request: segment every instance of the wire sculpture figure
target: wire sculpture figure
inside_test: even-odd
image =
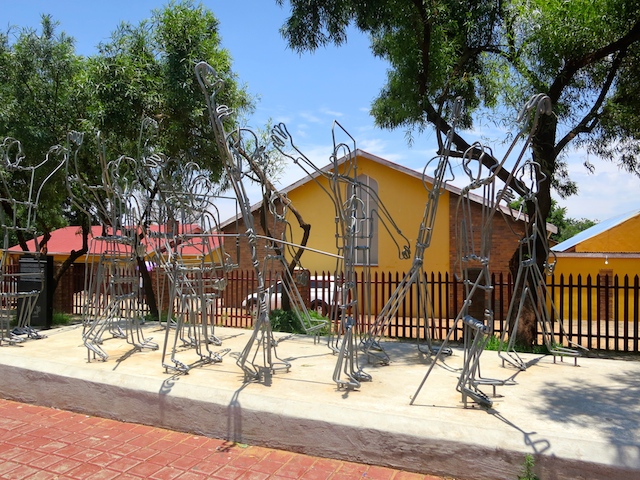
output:
[[[145,246],[140,243],[140,222],[143,210],[140,192],[136,190],[135,179],[138,166],[136,160],[124,155],[113,161],[107,162],[104,147],[98,138],[102,176],[100,184],[94,185],[88,184],[78,168],[76,156],[73,163],[74,171],[68,171],[68,190],[74,204],[91,218],[90,209],[96,213],[102,225],[102,235],[93,238],[86,258],[85,291],[88,297],[83,308],[83,342],[87,350],[88,360],[98,358],[106,362],[109,356],[102,346],[104,333],[108,331],[113,337],[124,339],[136,349],[158,349],[158,344],[145,337],[141,329],[140,280],[138,269],[138,258],[145,258]]]
[[[34,165],[24,165],[25,156],[22,145],[17,139],[6,137],[0,145],[1,164],[0,169],[0,219],[2,231],[3,245],[0,261],[0,283],[11,287],[0,292],[0,345],[21,343],[27,339],[41,339],[47,337],[31,327],[31,321],[37,302],[44,285],[44,266],[41,262],[42,254],[37,235],[37,216],[40,199],[45,184],[65,165],[67,157],[65,148],[60,145],[52,146],[41,162]],[[9,252],[10,242],[20,238],[21,243],[30,240],[34,240],[34,252]],[[19,263],[12,263],[12,255],[33,259],[35,268],[18,272],[14,269]],[[18,180],[19,187],[8,184],[9,175]],[[46,174],[43,180],[39,178],[38,172]],[[49,167],[54,164],[47,175],[45,169]],[[16,326],[10,324],[15,320]]]
[[[449,157],[453,143],[453,136],[462,112],[462,101],[459,97],[454,104],[452,119],[452,126],[447,135],[441,154],[429,160],[423,169],[422,180],[428,195],[422,220],[417,235],[415,250],[412,266],[397,286],[395,290],[377,316],[375,323],[371,325],[362,342],[361,347],[364,353],[369,357],[374,357],[384,365],[390,364],[390,358],[383,348],[380,342],[391,322],[415,284],[417,288],[418,320],[422,329],[423,341],[426,346],[426,350],[422,349],[418,333],[418,348],[420,352],[429,355],[437,353],[439,347],[434,347],[431,340],[428,323],[430,318],[434,318],[434,310],[426,282],[424,267],[424,259],[425,251],[429,248],[434,229],[439,198],[447,183],[455,178],[452,170]],[[432,181],[429,181],[426,172],[437,161]],[[451,354],[449,349],[444,353]]]
[[[513,295],[508,309],[506,327],[501,336],[498,352],[502,360],[521,370],[526,370],[527,364],[515,349],[519,322],[528,299],[532,308],[542,336],[543,342],[549,353],[555,358],[573,357],[575,365],[581,350],[587,349],[568,340],[563,323],[556,308],[554,300],[548,291],[544,275],[552,275],[555,265],[555,255],[549,248],[546,232],[546,221],[542,216],[536,195],[540,184],[546,177],[538,163],[530,160],[525,162],[517,174],[520,181],[529,187],[521,205],[532,206],[532,210],[523,220],[525,224],[525,235],[519,241],[519,254],[520,262],[514,285],[514,292],[520,292],[520,295]],[[555,343],[554,322],[558,324],[561,342]],[[541,254],[545,260],[542,271],[538,264],[538,259]],[[553,261],[549,255],[554,254]],[[564,344],[574,348],[564,347]]]
[[[251,164],[258,162],[263,150],[256,145],[252,152],[247,153],[244,148],[243,137],[244,131],[227,133],[223,123],[234,112],[225,105],[218,105],[216,95],[223,86],[223,82],[214,69],[205,62],[199,62],[195,67],[195,74],[204,95],[213,133],[213,139],[216,143],[227,175],[238,201],[246,231],[252,265],[256,273],[258,308],[252,335],[235,363],[244,371],[246,380],[269,382],[272,374],[278,371],[289,371],[291,363],[279,358],[277,354],[277,342],[274,337],[268,313],[267,296],[263,272],[257,252],[258,242],[250,201],[242,179],[251,169]]]
[[[265,235],[255,235],[259,239],[264,240],[266,253],[262,263],[263,279],[269,271],[277,273],[266,293],[269,300],[273,294],[277,299],[279,293],[282,304],[287,299],[291,308],[305,333],[314,335],[315,342],[328,324],[326,319],[312,317],[299,287],[310,287],[310,273],[303,268],[300,257],[304,248],[289,241],[293,238],[292,226],[288,219],[289,212],[298,218],[301,228],[304,223],[286,194],[278,191],[274,186],[267,173],[267,160],[264,148],[253,131],[243,128],[232,132],[230,136],[233,137],[233,151],[242,156],[248,164],[248,171],[253,181],[257,181],[261,186],[263,208],[261,218],[261,223],[265,231]],[[252,312],[255,317],[259,307],[259,303],[253,305]],[[271,309],[271,301],[267,301],[267,309]]]
[[[272,137],[275,147],[304,171],[329,197],[334,207],[336,222],[336,274],[343,276],[336,283],[335,297],[340,299],[333,307],[332,317],[337,319],[338,324],[335,332],[331,331],[328,337],[328,346],[338,357],[332,378],[338,388],[359,389],[362,381],[371,381],[371,376],[359,365],[356,344],[358,333],[358,318],[362,318],[371,311],[369,289],[365,287],[359,293],[356,278],[356,266],[362,270],[361,277],[365,284],[369,281],[370,249],[374,221],[380,219],[390,234],[392,229],[405,241],[403,247],[392,237],[398,250],[399,257],[405,259],[410,257],[409,243],[395,223],[376,192],[360,179],[358,173],[355,140],[338,122],[334,122],[332,131],[334,148],[331,157],[330,169],[320,169],[295,146],[291,135],[283,122],[273,128]],[[347,141],[338,141],[336,137],[342,132]],[[369,202],[372,208],[367,208],[365,202]]]
[[[212,188],[210,181],[197,164],[189,162],[174,173],[172,179],[157,177],[157,206],[149,208],[150,214],[147,227],[147,235],[154,247],[151,258],[169,279],[169,288],[167,318],[162,358],[162,364],[166,371],[187,373],[194,364],[220,363],[229,349],[213,352],[210,346],[222,346],[222,341],[215,334],[215,318],[221,293],[227,286],[226,273],[237,266],[231,263],[222,243],[219,215],[210,195]],[[198,360],[190,364],[177,358],[179,351],[185,347],[193,347]],[[158,155],[146,159],[145,163],[155,168],[158,164]],[[170,316],[175,311],[175,317]]]
[[[480,373],[480,359],[489,338],[493,334],[494,318],[491,295],[493,289],[489,269],[493,219],[497,212],[502,213],[501,202],[511,199],[509,189],[538,126],[539,116],[552,113],[550,98],[544,95],[536,95],[525,104],[518,116],[518,120],[523,126],[514,139],[502,160],[488,169],[485,165],[493,155],[490,149],[477,142],[464,153],[462,166],[470,181],[461,193],[456,210],[458,252],[457,256],[464,289],[464,302],[440,349],[434,358],[410,403],[414,403],[428,377],[444,352],[443,348],[447,346],[460,323],[463,325],[464,357],[456,389],[461,395],[465,408],[469,399],[485,407],[491,407],[493,402],[479,387],[485,385],[496,386],[511,383],[512,379],[503,380],[483,378]],[[497,189],[498,174],[517,145],[524,138],[525,140],[502,189]],[[480,221],[474,225],[469,194],[479,188],[483,190]],[[531,112],[534,117],[530,122]]]

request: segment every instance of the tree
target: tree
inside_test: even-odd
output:
[[[215,143],[211,139],[208,116],[202,103],[200,89],[194,74],[194,65],[201,60],[215,66],[225,82],[223,101],[232,108],[243,111],[252,109],[252,100],[231,69],[231,57],[229,52],[221,47],[217,20],[211,11],[190,1],[171,2],[166,7],[154,11],[150,20],[144,20],[136,26],[124,23],[117,28],[109,41],[99,46],[99,54],[90,58],[88,80],[96,96],[90,116],[90,129],[100,132],[109,151],[136,157],[140,156],[140,122],[147,117],[155,120],[157,127],[147,146],[151,151],[160,152],[173,160],[166,165],[173,169],[164,175],[179,175],[179,165],[193,160],[207,171],[213,184],[223,180],[223,165]],[[139,268],[143,274],[145,291],[152,315],[158,315],[150,278],[145,268]],[[150,198],[158,194],[157,185],[148,185]],[[140,266],[144,265],[144,258],[138,258]],[[181,179],[175,177],[175,183],[179,184]]]
[[[347,28],[352,24],[370,36],[373,54],[390,62],[387,81],[373,102],[371,112],[377,124],[384,128],[403,128],[420,131],[430,126],[435,128],[440,149],[451,126],[448,121],[453,100],[460,95],[464,99],[466,115],[462,126],[471,126],[474,111],[480,108],[493,109],[497,115],[518,110],[525,99],[540,92],[549,95],[554,114],[542,116],[531,146],[534,160],[540,164],[539,187],[536,195],[542,218],[547,218],[551,207],[552,187],[562,196],[577,193],[577,187],[568,177],[564,158],[568,145],[578,143],[609,160],[615,160],[630,173],[640,174],[640,102],[637,95],[640,49],[640,3],[636,0],[598,0],[594,1],[522,0],[477,2],[466,0],[436,0],[432,2],[411,0],[290,0],[291,14],[281,31],[291,48],[299,52],[316,49],[330,43],[339,45],[347,41]],[[535,317],[530,310],[521,320],[518,337],[526,343],[534,342]],[[454,140],[459,155],[470,147],[470,141],[456,133]],[[525,186],[516,184],[515,188],[522,196]],[[513,268],[519,264],[516,251],[512,264]],[[537,255],[541,268],[545,256]]]
[[[208,115],[201,101],[201,95],[193,70],[196,62],[203,60],[215,66],[226,82],[222,100],[232,108],[240,111],[252,108],[252,100],[231,69],[231,56],[220,44],[217,20],[211,11],[190,1],[173,2],[152,13],[151,19],[137,25],[121,24],[109,41],[99,46],[97,54],[86,58],[75,54],[73,38],[57,31],[57,24],[48,16],[42,16],[42,33],[26,28],[20,29],[14,41],[10,41],[10,32],[0,36],[0,137],[13,136],[24,144],[26,157],[31,162],[41,160],[52,145],[64,143],[68,131],[79,130],[85,133],[83,145],[78,154],[79,173],[88,184],[100,185],[102,171],[98,158],[100,147],[93,139],[99,133],[108,158],[114,160],[123,155],[140,158],[141,121],[148,116],[156,120],[158,128],[146,147],[171,157],[174,165],[194,160],[204,168],[215,183],[221,179],[222,162],[209,132]],[[68,202],[63,178],[50,183],[50,189],[40,207],[40,233],[47,233],[70,222],[83,224],[83,248],[70,256],[55,274],[54,285],[74,261],[88,250],[89,221]],[[154,297],[147,277],[145,284],[150,300]],[[154,186],[150,186],[149,194],[153,195]]]
[[[109,41],[98,46],[99,54],[90,58],[88,80],[95,95],[94,108],[91,113],[91,126],[101,131],[109,150],[137,157],[141,119],[146,116],[156,120],[159,126],[154,139],[154,149],[180,162],[195,161],[211,172],[212,180],[218,181],[222,172],[222,165],[214,142],[210,140],[208,117],[201,100],[201,93],[194,74],[194,65],[200,61],[205,61],[215,67],[225,82],[225,89],[221,92],[223,103],[239,111],[253,109],[253,101],[231,69],[232,60],[229,52],[221,47],[218,32],[218,21],[212,12],[189,0],[180,2],[172,1],[164,8],[153,11],[151,19],[142,21],[136,26],[124,23],[115,30]]]
[[[552,199],[552,207],[547,221],[558,228],[558,232],[551,235],[551,239],[559,243],[572,237],[578,233],[599,223],[585,218],[577,219],[571,218],[566,216],[566,207],[559,207],[556,201]]]
[[[73,38],[57,31],[58,24],[48,15],[43,15],[40,34],[32,29],[20,29],[15,36],[15,41],[10,42],[11,29],[7,34],[0,34],[0,103],[3,107],[0,111],[0,136],[15,138],[21,142],[25,157],[23,162],[25,166],[33,166],[42,162],[50,148],[64,139],[68,131],[75,127],[78,118],[83,116],[87,98],[84,91],[79,87],[83,69],[83,60],[75,55]],[[45,235],[66,223],[60,205],[65,203],[66,193],[63,179],[59,176],[56,181],[49,181],[45,186],[39,207],[37,230]],[[7,180],[9,187],[17,191],[23,189],[19,175],[15,175]],[[39,184],[51,171],[52,166],[45,165],[35,183]],[[20,244],[26,249],[24,239],[17,238]],[[5,211],[13,206],[4,204]]]
[[[34,166],[42,162],[51,148],[64,141],[68,131],[77,128],[78,121],[85,116],[89,96],[84,88],[84,59],[75,55],[74,39],[57,30],[58,24],[48,15],[42,15],[40,34],[35,29],[23,28],[17,31],[14,42],[9,40],[16,30],[0,35],[0,103],[3,107],[0,111],[0,137],[14,137],[20,141],[25,155],[23,166]],[[60,172],[46,183],[39,199],[36,234],[43,234],[43,240],[39,246],[44,250],[51,231],[66,224],[70,213],[64,179]],[[18,172],[7,173],[7,188],[23,196],[27,190]],[[52,289],[56,288],[61,276],[75,259],[86,253],[86,249],[71,252],[70,258],[54,275]],[[55,161],[48,161],[38,172],[35,184],[40,185],[45,177],[53,170]],[[26,239],[18,228],[15,240],[27,251]],[[27,219],[18,212],[17,222],[23,227]],[[5,201],[1,207],[9,215],[12,206]],[[88,226],[85,221],[82,228],[88,236]]]

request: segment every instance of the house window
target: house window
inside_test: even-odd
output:
[[[355,197],[353,205],[353,218],[355,234],[354,242],[355,248],[355,265],[378,265],[378,216],[377,212],[378,206],[378,183],[371,177],[364,175],[358,175],[356,185],[352,186],[350,194]]]

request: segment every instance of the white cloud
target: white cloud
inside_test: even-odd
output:
[[[299,115],[301,117],[309,122],[314,123],[325,123],[325,121],[320,119],[320,118],[308,112],[300,112]]]
[[[339,118],[344,116],[345,115],[341,112],[336,111],[326,108],[321,108],[320,111],[323,114],[329,116],[333,118]]]
[[[588,157],[585,150],[574,149],[567,156],[567,167],[570,178],[578,185],[578,194],[567,199],[558,199],[560,206],[567,208],[567,216],[571,218],[585,218],[602,221],[620,214],[640,208],[640,178],[622,170],[614,163]],[[586,159],[595,166],[594,174],[589,172],[583,164]]]

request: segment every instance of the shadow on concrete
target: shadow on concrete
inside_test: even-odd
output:
[[[245,382],[239,389],[235,391],[227,408],[227,430],[226,441],[231,444],[240,443],[242,442],[242,407],[239,400],[240,394],[251,382]]]
[[[533,439],[537,432],[527,432],[505,417],[497,411],[493,409],[491,409],[487,412],[497,419],[519,432],[523,435],[523,442],[525,446],[531,447],[532,453],[537,454],[545,453],[544,452],[551,448],[551,443],[546,439]]]
[[[640,468],[640,448],[638,444],[640,437],[640,417],[628,413],[636,410],[640,397],[640,375],[627,372],[613,372],[609,377],[610,385],[604,385],[570,379],[568,388],[565,380],[560,386],[557,382],[549,382],[540,392],[540,401],[534,408],[540,414],[555,422],[564,423],[569,428],[573,425],[593,429],[600,432],[615,447],[617,454],[617,461],[621,464],[635,469]]]

